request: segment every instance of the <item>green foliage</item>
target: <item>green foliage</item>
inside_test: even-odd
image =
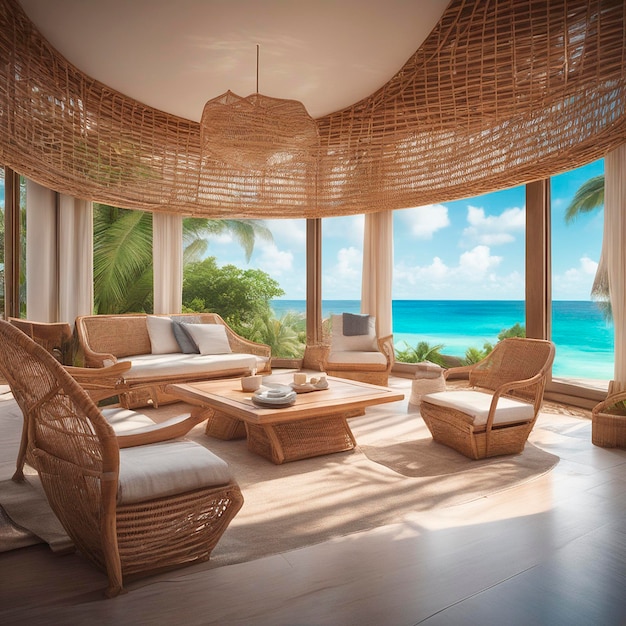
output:
[[[482,350],[475,347],[471,347],[466,350],[465,357],[463,361],[463,365],[471,365],[477,363],[486,357],[493,349],[493,345],[488,342],[484,342]]]
[[[471,347],[467,349],[463,361],[464,365],[472,365],[484,359],[493,349],[494,345],[489,342],[485,342],[482,349]],[[515,325],[507,329],[502,330],[498,335],[498,342],[506,338],[513,337],[525,337],[526,335],[524,326],[517,322]]]
[[[498,342],[505,338],[515,337],[519,337],[523,338],[527,336],[526,335],[525,327],[518,322],[513,326],[508,329],[502,330],[498,335]]]
[[[418,342],[417,346],[411,347],[405,340],[403,349],[396,349],[396,359],[401,362],[410,363],[417,363],[425,361],[429,361],[436,364],[444,367],[446,366],[445,359],[441,354],[444,344],[439,344],[432,346],[424,341]]]
[[[186,310],[204,311],[218,313],[235,331],[247,337],[257,317],[262,319],[271,315],[270,300],[284,294],[278,283],[263,271],[255,269],[243,270],[233,265],[218,267],[215,257],[209,257],[202,261],[190,264],[184,268],[183,283],[183,305]]]
[[[566,209],[565,216],[566,223],[570,223],[583,213],[589,213],[598,209],[604,205],[604,175],[599,175],[588,180],[579,187],[572,200]]]
[[[271,346],[273,356],[287,358],[302,358],[304,354],[306,335],[305,328],[306,324],[305,315],[287,312],[280,318],[276,318],[270,312],[256,317],[246,336],[251,340]]]
[[[152,286],[152,213],[121,209],[105,205],[95,204],[94,209],[94,309],[97,314],[105,314],[135,312],[151,312]]]

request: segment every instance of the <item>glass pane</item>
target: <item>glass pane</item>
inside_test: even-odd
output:
[[[306,334],[306,220],[239,220],[187,219],[183,221],[185,254],[183,297],[183,311],[209,310],[220,314],[237,333],[252,340],[272,346],[272,356],[287,358],[300,358],[304,353]]]
[[[436,353],[473,363],[496,343],[500,333],[519,325],[522,332],[525,320],[525,188],[521,186],[464,200],[397,211],[394,215],[394,249],[393,314],[394,343],[400,360],[412,362],[426,359],[437,361]]]
[[[552,338],[557,347],[553,371],[554,378],[605,380],[613,379],[614,349],[612,322],[601,297],[591,296],[602,246],[603,233],[604,161],[600,160],[588,165],[551,178],[552,229]],[[578,190],[591,180],[591,186],[583,196],[583,201],[568,218],[568,210]]]
[[[322,220],[322,319],[327,320],[332,314],[349,313],[360,313],[363,251],[364,215],[327,218]]]

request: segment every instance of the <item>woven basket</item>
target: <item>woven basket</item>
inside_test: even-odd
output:
[[[619,398],[625,394],[619,394],[619,396],[610,396],[603,402],[597,405],[592,411],[592,443],[597,446],[609,448],[617,447],[620,448],[626,448],[626,408],[622,406]],[[621,404],[616,406],[617,402]]]

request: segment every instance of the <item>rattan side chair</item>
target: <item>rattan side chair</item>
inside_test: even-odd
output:
[[[470,389],[457,389],[438,392],[421,396],[420,412],[435,441],[444,444],[473,459],[521,453],[536,421],[542,403],[545,386],[555,356],[555,346],[551,341],[525,338],[508,338],[499,342],[488,356],[476,364],[447,370],[444,375],[449,378],[458,373],[468,373]]]
[[[345,316],[350,314],[331,315],[329,346],[325,352],[320,365],[321,370],[332,376],[385,386],[388,384],[388,377],[395,361],[395,354],[392,335],[384,337],[378,337],[376,333],[376,321],[374,316],[352,316],[363,317],[368,329],[362,334],[347,334],[345,324]]]
[[[115,596],[123,591],[123,577],[148,574],[208,559],[213,549],[243,503],[243,497],[225,462],[197,443],[180,439],[151,444],[158,426],[147,427],[145,434],[134,430],[119,436],[89,396],[53,356],[10,323],[0,320],[0,368],[25,416],[28,429],[29,456],[38,472],[50,506],[79,550],[108,575],[107,597]]]

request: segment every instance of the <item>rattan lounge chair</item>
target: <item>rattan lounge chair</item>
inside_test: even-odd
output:
[[[449,378],[458,372],[468,372],[470,389],[448,390],[422,396],[420,406],[420,412],[435,441],[448,446],[473,459],[521,453],[536,421],[543,399],[544,388],[555,354],[555,346],[551,341],[523,338],[507,338],[498,343],[487,357],[475,365],[448,369],[445,377]]]
[[[181,439],[144,445],[154,440],[158,425],[118,435],[89,396],[53,356],[8,322],[0,321],[0,368],[27,420],[29,457],[37,470],[50,505],[79,550],[108,574],[107,596],[112,597],[122,592],[123,577],[151,573],[208,559],[214,547],[243,503],[243,497],[226,463],[199,444]]]

